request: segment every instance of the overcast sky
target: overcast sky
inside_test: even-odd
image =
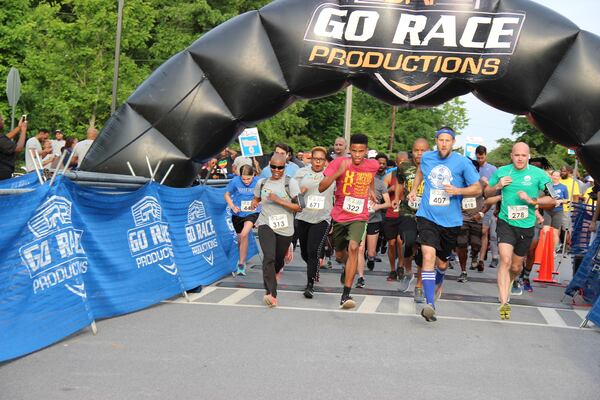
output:
[[[464,130],[463,134],[457,138],[457,146],[463,146],[467,136],[482,137],[489,150],[497,146],[496,140],[503,137],[510,137],[512,126],[512,120],[514,116],[495,109],[487,105],[471,95],[461,97],[466,103],[470,121],[469,126]],[[581,28],[600,36],[600,25],[598,19],[600,16],[600,0],[534,0],[539,3],[563,15],[572,21]]]

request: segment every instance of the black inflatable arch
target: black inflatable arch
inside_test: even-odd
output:
[[[172,186],[188,186],[198,172],[198,163],[208,159],[237,137],[242,130],[276,114],[298,99],[311,99],[330,95],[351,84],[387,103],[402,106],[431,107],[470,92],[487,104],[509,113],[525,115],[551,140],[574,149],[590,173],[600,180],[600,37],[580,29],[567,19],[547,8],[529,0],[454,0],[453,7],[431,0],[277,0],[259,10],[240,15],[215,28],[163,64],[139,87],[108,121],[83,162],[82,170],[128,174],[127,160],[137,172],[147,171],[145,157],[163,161],[157,175],[160,180],[170,164],[175,166],[166,183]],[[405,60],[400,70],[394,70],[392,60]],[[456,29],[455,36],[461,43],[453,43],[451,29]],[[375,66],[387,57],[387,67]],[[343,60],[341,54],[352,56]]]

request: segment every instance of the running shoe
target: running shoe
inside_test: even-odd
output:
[[[492,258],[492,259],[489,265],[489,268],[497,268],[498,264],[498,259],[496,258]]]
[[[387,281],[396,281],[397,279],[397,272],[395,271],[390,271],[389,275],[388,273]]]
[[[520,284],[519,280],[514,280],[511,287],[511,295],[514,296],[519,296],[523,294],[523,289]]]
[[[314,290],[314,284],[310,283],[308,283],[304,291],[304,297],[308,299],[312,299],[313,298]]]
[[[424,298],[423,288],[419,287],[416,287],[414,291],[414,302],[417,303],[424,303],[425,299]]]
[[[359,277],[358,279],[355,287],[358,288],[364,288],[366,285],[364,277]]]
[[[373,271],[375,264],[375,260],[373,259],[368,259],[366,264],[368,269],[371,271]]]
[[[484,263],[483,261],[479,261],[477,264],[477,271],[479,272],[483,272],[484,270]]]
[[[467,272],[465,271],[463,271],[457,279],[457,282],[462,283],[468,282],[467,281]]]
[[[476,270],[477,268],[477,263],[472,262],[469,268],[469,270]]]
[[[340,303],[340,308],[345,309],[351,309],[355,307],[357,305],[356,304],[352,297],[349,295],[346,296],[342,295]]]
[[[431,305],[430,304],[426,304],[423,308],[421,312],[421,316],[428,322],[434,322],[438,320],[435,316],[435,308]]]
[[[382,262],[382,259],[378,257],[374,257],[374,261],[377,262]]]
[[[415,277],[413,273],[408,273],[404,275],[400,281],[399,290],[402,292],[406,292],[415,279]]]
[[[524,278],[523,281],[523,289],[528,292],[533,292],[533,289],[529,278]]]
[[[502,304],[498,309],[500,317],[502,320],[506,320],[510,319],[511,315],[511,305],[508,303],[504,303],[506,304]]]
[[[238,264],[237,268],[236,275],[246,276],[245,265],[243,264]]]
[[[435,301],[441,300],[440,299],[442,294],[443,288],[443,283],[436,285],[435,289],[435,293],[434,297]]]
[[[271,308],[276,307],[277,305],[277,298],[271,295],[272,294],[268,294],[264,296],[263,299],[264,304]]]
[[[405,271],[404,268],[399,266],[396,271],[397,276],[397,280],[402,280],[405,275]]]

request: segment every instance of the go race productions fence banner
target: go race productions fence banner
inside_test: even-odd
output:
[[[201,187],[177,189],[151,183],[134,192],[117,195],[104,194],[96,190],[79,186],[60,176],[54,186],[38,186],[33,192],[19,195],[0,196],[0,218],[3,222],[0,235],[0,361],[11,359],[45,347],[89,325],[95,319],[106,318],[142,309],[198,286],[209,284],[234,271],[238,257],[238,249],[229,211],[223,199],[224,189]],[[250,239],[249,257],[257,253],[255,241]]]

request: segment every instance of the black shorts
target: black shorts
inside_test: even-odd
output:
[[[420,217],[416,217],[416,221],[418,230],[417,243],[436,248],[436,255],[441,261],[446,261],[456,246],[457,238],[460,232],[461,227],[444,227],[436,224],[428,219]]]
[[[463,225],[461,228],[460,233],[457,239],[457,247],[462,248],[467,248],[470,243],[473,252],[477,252],[481,249],[482,227],[482,223],[474,221],[464,220]]]
[[[244,217],[240,217],[235,215],[232,215],[232,221],[235,231],[239,234],[242,230],[245,222],[248,221],[252,222],[253,224],[257,221],[259,214],[260,213],[254,213],[248,215]]]
[[[373,222],[367,224],[367,235],[374,235],[379,233],[380,232],[382,223],[380,222]]]
[[[401,222],[400,217],[396,218],[384,218],[382,223],[382,227],[384,235],[386,241],[394,240],[398,236],[399,228],[398,228]]]
[[[503,243],[512,245],[514,254],[520,257],[524,257],[528,252],[535,233],[535,227],[527,228],[521,228],[512,226],[502,219],[498,219],[497,231],[498,243]]]
[[[398,234],[401,238],[403,243],[404,249],[404,257],[409,257],[413,256],[415,243],[417,238],[417,223],[414,217],[408,216],[400,216],[399,218],[400,222],[398,226]]]

